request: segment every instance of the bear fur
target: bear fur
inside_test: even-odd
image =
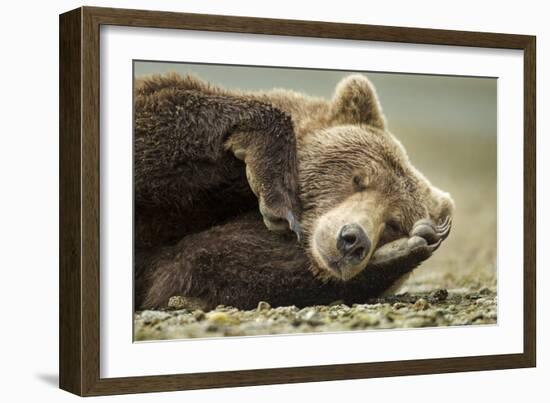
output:
[[[435,187],[413,167],[400,143],[388,130],[374,87],[364,75],[350,75],[339,82],[332,100],[310,97],[290,90],[275,90],[257,93],[225,90],[193,77],[170,74],[136,81],[135,96],[134,181],[135,201],[135,306],[139,309],[165,307],[170,297],[177,295],[199,302],[206,309],[222,304],[247,309],[264,300],[275,306],[325,304],[338,300],[348,303],[360,303],[389,290],[436,250],[448,234],[454,205],[450,196]],[[369,241],[360,258],[349,263],[340,254],[335,237],[338,229],[351,221],[361,227]]]

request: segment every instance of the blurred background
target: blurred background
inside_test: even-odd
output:
[[[496,292],[497,143],[497,78],[488,78],[364,72],[375,86],[391,131],[405,146],[412,162],[436,186],[451,193],[456,203],[456,211],[451,235],[435,255],[414,272],[401,288],[399,292],[418,292],[441,288],[459,291],[463,289],[476,290],[486,288]],[[205,80],[225,88],[253,91],[281,88],[292,89],[310,95],[330,99],[338,82],[347,75],[356,72],[282,68],[195,64],[137,61],[133,63],[135,77],[172,72],[196,75]]]

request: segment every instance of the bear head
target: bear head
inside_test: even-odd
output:
[[[416,221],[427,218],[437,223],[452,215],[455,206],[451,196],[432,185],[411,163],[403,146],[388,130],[375,89],[364,75],[351,75],[342,80],[337,87],[329,108],[330,115],[327,126],[300,136],[298,148],[302,208],[301,221],[306,249],[314,265],[313,269],[320,278],[336,278],[344,281],[349,280],[366,268],[374,251],[384,244],[408,235]]]

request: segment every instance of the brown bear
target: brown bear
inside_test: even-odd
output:
[[[256,93],[225,90],[190,76],[172,74],[137,80],[135,92],[134,182],[135,198],[135,307],[141,309],[165,307],[170,297],[178,295],[206,309],[222,304],[247,309],[264,300],[275,306],[325,304],[338,300],[348,303],[360,303],[389,290],[436,250],[449,233],[454,204],[450,196],[435,187],[412,166],[402,145],[388,130],[374,87],[365,76],[356,74],[344,78],[338,85],[332,100],[310,97],[287,89]]]

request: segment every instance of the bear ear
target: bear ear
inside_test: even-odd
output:
[[[336,88],[331,107],[332,118],[340,124],[367,124],[384,130],[386,126],[385,118],[374,87],[365,75],[355,74],[346,77],[340,81]]]

